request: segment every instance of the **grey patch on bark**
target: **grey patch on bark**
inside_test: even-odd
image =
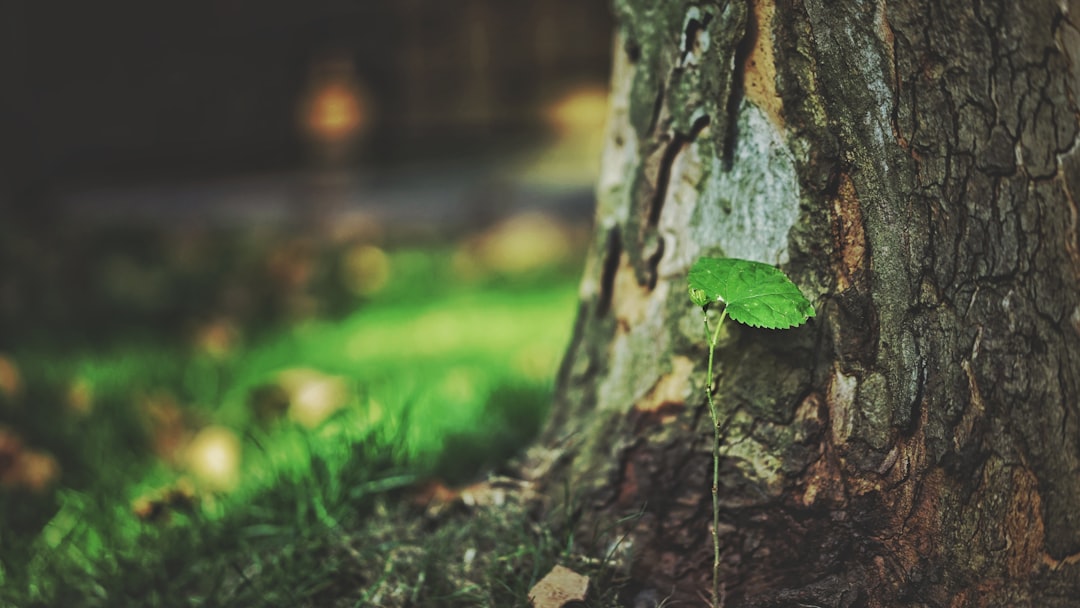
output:
[[[740,106],[737,127],[738,135],[730,171],[724,171],[722,158],[713,157],[707,168],[708,172],[701,186],[700,199],[689,231],[692,241],[699,244],[712,244],[723,255],[774,264],[782,264],[788,262],[788,232],[799,219],[799,188],[794,159],[782,137],[763,112],[744,100]]]

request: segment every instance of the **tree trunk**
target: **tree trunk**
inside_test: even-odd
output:
[[[702,255],[725,255],[779,264],[815,304],[819,315],[804,327],[780,333],[730,324],[719,348],[716,393],[727,428],[721,460],[721,553],[726,606],[1077,606],[1080,601],[1080,204],[1080,6],[1050,0],[973,2],[765,0],[701,3],[616,0],[619,21],[608,142],[598,194],[595,238],[581,285],[580,312],[544,443],[558,455],[547,490],[555,509],[568,487],[583,530],[610,527],[625,533],[637,598],[701,601],[711,578],[711,429],[704,392],[707,349],[699,311],[686,296],[686,271]],[[620,517],[644,507],[643,516],[619,523]]]

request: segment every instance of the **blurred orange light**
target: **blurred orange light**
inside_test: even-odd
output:
[[[308,128],[317,139],[328,141],[337,141],[351,138],[362,125],[363,114],[359,96],[355,90],[345,82],[329,82],[316,92],[308,113]]]

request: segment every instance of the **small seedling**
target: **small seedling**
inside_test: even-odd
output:
[[[706,394],[714,430],[712,500],[713,516],[712,537],[714,550],[712,608],[723,608],[723,595],[720,589],[719,500],[719,466],[722,424],[713,395],[713,362],[722,324],[727,317],[753,327],[772,329],[786,329],[799,326],[815,314],[814,307],[802,294],[794,283],[779,269],[764,263],[730,258],[699,258],[688,274],[689,295],[692,302],[702,308],[705,332],[709,347]],[[711,328],[708,315],[709,307],[715,304],[723,306],[715,328]]]

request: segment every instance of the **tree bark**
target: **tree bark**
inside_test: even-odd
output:
[[[616,0],[618,32],[608,141],[598,193],[595,237],[583,279],[575,336],[563,365],[545,445],[559,456],[547,479],[553,509],[568,488],[581,530],[615,526],[632,558],[632,597],[701,601],[711,576],[711,430],[704,391],[707,350],[699,312],[686,296],[686,271],[701,254],[740,257],[781,265],[815,304],[819,315],[803,328],[778,333],[730,324],[719,348],[716,393],[727,427],[722,456],[720,536],[727,606],[1076,606],[1080,598],[1080,90],[1080,6],[1051,0],[977,2],[766,0],[691,3]],[[619,517],[644,507],[642,516],[621,523]]]

